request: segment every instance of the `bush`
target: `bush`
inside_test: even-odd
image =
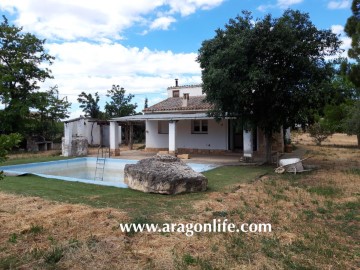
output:
[[[12,133],[14,134],[6,135],[0,135],[0,163],[5,161],[7,157],[5,156],[7,155],[9,150],[16,146],[21,142],[22,138],[22,136],[21,135],[17,133]],[[0,171],[0,181],[3,177],[3,173],[4,172]]]
[[[321,143],[327,139],[327,138],[333,134],[333,132],[329,126],[324,120],[320,120],[309,127],[308,130],[310,135],[313,139],[316,144],[317,145],[321,145]]]

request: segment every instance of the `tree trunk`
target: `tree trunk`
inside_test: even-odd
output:
[[[265,145],[266,153],[265,158],[266,156],[266,162],[267,164],[271,164],[272,162],[271,152],[272,146],[272,134],[268,135],[265,135]]]
[[[357,136],[358,148],[360,148],[360,134],[357,134]]]

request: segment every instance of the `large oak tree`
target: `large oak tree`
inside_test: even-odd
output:
[[[3,16],[3,21],[0,25],[0,103],[4,104],[5,108],[0,111],[0,131],[5,133],[18,132],[24,133],[24,126],[30,115],[30,108],[36,108],[39,101],[37,98],[39,87],[38,83],[44,81],[48,78],[52,78],[51,72],[46,66],[52,64],[54,58],[46,52],[44,46],[45,40],[41,40],[32,34],[28,33],[23,33],[21,27],[17,27],[9,24],[7,19]]]
[[[333,72],[332,65],[326,61],[326,57],[335,55],[340,51],[339,47],[341,43],[336,35],[329,30],[319,30],[310,20],[309,15],[298,11],[286,10],[280,18],[273,18],[270,14],[261,19],[254,21],[250,12],[243,11],[243,15],[229,20],[224,29],[218,29],[214,38],[204,41],[199,51],[198,60],[202,69],[203,90],[206,95],[206,100],[214,105],[214,109],[210,114],[216,118],[233,117],[240,119],[247,126],[257,126],[265,132],[266,142],[266,158],[269,163],[271,159],[271,143],[273,133],[279,131],[282,126],[286,127],[307,120],[310,111],[323,105],[325,86],[331,79]]]

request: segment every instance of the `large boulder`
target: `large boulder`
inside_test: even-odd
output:
[[[149,158],[141,160],[135,164],[129,164],[125,165],[124,174],[124,181],[130,188],[150,193],[171,194],[205,191],[207,188],[207,178],[202,174],[195,171],[185,163],[178,158],[170,155],[157,155]]]

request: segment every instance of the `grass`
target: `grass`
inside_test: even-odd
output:
[[[9,159],[2,163],[0,163],[0,166],[14,165],[31,163],[38,162],[57,161],[57,160],[72,159],[68,157],[54,156],[41,156],[39,157],[25,157]]]
[[[229,191],[229,187],[235,184],[246,183],[254,180],[258,177],[265,174],[272,172],[273,169],[270,167],[260,166],[258,167],[225,166],[203,173],[208,178],[209,182],[209,191]]]
[[[314,171],[295,175],[289,174],[275,175],[270,167],[221,167],[205,173],[209,180],[208,192],[172,196],[141,193],[137,191],[41,178],[36,176],[8,177],[0,183],[0,207],[0,216],[4,220],[0,233],[0,269],[171,269],[358,269],[360,265],[360,249],[358,243],[360,201],[358,149],[306,146],[305,150],[315,156],[308,162],[320,168]],[[196,233],[190,238],[181,233],[121,233],[118,223],[131,222],[138,224],[171,222],[176,223],[205,223],[215,218],[239,224],[246,222],[272,223],[272,233]],[[32,197],[12,195],[6,193],[37,196],[47,199]]]
[[[129,189],[102,186],[73,182],[43,178],[36,176],[27,176],[15,177],[9,176],[0,182],[0,191],[29,196],[36,196],[47,199],[63,202],[78,204],[86,204],[97,208],[111,207],[128,211],[133,217],[151,215],[163,213],[173,216],[183,215],[191,212],[192,208],[189,202],[203,199],[206,194],[215,191],[227,191],[231,185],[249,182],[258,176],[270,171],[270,168],[264,167],[244,167],[231,166],[227,167],[221,167],[204,173],[209,182],[207,193],[201,193],[183,194],[172,196],[145,193]]]
[[[307,190],[311,193],[315,193],[319,195],[321,195],[327,197],[335,197],[341,194],[341,192],[340,188],[335,187],[331,186],[318,186],[316,187],[312,187]]]

